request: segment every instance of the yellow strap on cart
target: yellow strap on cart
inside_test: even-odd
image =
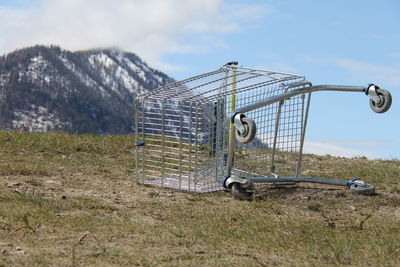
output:
[[[232,68],[232,90],[230,102],[230,113],[232,114],[233,112],[236,108],[236,81],[236,69],[234,68]],[[231,121],[230,126],[230,131],[231,131],[233,126]]]

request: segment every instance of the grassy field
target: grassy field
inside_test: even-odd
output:
[[[234,199],[227,191],[205,194],[194,194],[138,185],[134,177],[134,147],[132,138],[128,136],[104,136],[82,135],[74,136],[61,133],[51,133],[43,134],[0,131],[0,266],[178,266],[307,266],[338,265],[361,266],[400,266],[400,161],[370,161],[364,158],[349,159],[326,156],[304,155],[303,175],[318,177],[350,179],[355,176],[377,186],[377,194],[373,196],[354,195],[344,188],[307,184],[282,188],[276,187],[258,187],[254,201],[241,201]]]

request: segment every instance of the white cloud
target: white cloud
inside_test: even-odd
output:
[[[386,140],[385,141],[379,140],[356,140],[334,139],[318,139],[310,140],[306,138],[304,142],[303,153],[321,155],[327,155],[350,158],[364,156],[370,159],[377,159],[382,157],[376,154],[366,151],[375,150],[387,146],[390,142]],[[300,145],[300,141],[290,136],[278,136],[277,141],[277,149],[287,150],[291,147],[297,149]],[[258,134],[257,137],[261,139],[263,143],[273,148],[274,138],[273,134]]]
[[[376,159],[381,157],[375,154],[364,151],[372,148],[382,146],[382,143],[377,141],[369,140],[358,141],[354,140],[305,140],[303,152],[306,153],[321,155],[327,155],[345,157],[351,158],[354,157],[364,156],[370,159]],[[360,147],[357,149],[351,148],[355,146]]]
[[[392,52],[394,53],[390,53],[389,56],[395,58],[396,59],[400,58],[400,52]]]
[[[338,58],[326,56],[324,57],[317,57],[309,54],[301,55],[297,58],[304,63],[306,63],[323,67],[330,66],[338,67],[348,72],[349,73],[362,79],[369,78],[366,80],[375,81],[379,84],[384,83],[390,86],[400,86],[400,63],[398,60],[400,56],[400,52],[395,52],[385,55],[395,60],[395,63],[392,62],[385,65],[369,63],[348,58]]]
[[[267,15],[269,15],[277,11],[268,6],[264,5],[253,5],[237,4],[233,4],[226,8],[226,10],[230,17],[233,17],[238,19],[249,20],[247,19],[255,20],[259,19]]]
[[[162,62],[162,56],[168,53],[187,53],[210,48],[216,43],[221,43],[218,36],[222,33],[234,33],[241,30],[241,24],[247,20],[251,20],[266,15],[269,10],[263,6],[247,4],[235,9],[222,0],[120,0],[42,0],[21,8],[0,7],[0,53],[10,52],[15,49],[36,44],[58,44],[67,49],[78,50],[96,47],[116,46],[134,52],[156,67],[175,68]],[[200,44],[192,45],[191,39],[200,40]]]
[[[367,77],[373,80],[384,82],[392,86],[400,86],[400,64],[394,65],[387,65],[385,66],[368,63],[363,62],[350,59],[337,59],[333,61],[336,65],[349,71],[357,75],[361,75]]]

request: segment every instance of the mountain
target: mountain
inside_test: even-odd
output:
[[[118,134],[129,133],[133,131],[133,100],[136,95],[172,82],[172,78],[161,72],[150,67],[136,55],[116,49],[102,49],[72,52],[64,50],[56,46],[35,46],[21,49],[0,57],[0,129],[22,129],[30,131],[63,131],[74,133]]]

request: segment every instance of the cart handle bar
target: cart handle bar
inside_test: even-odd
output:
[[[324,85],[310,86],[308,87],[295,89],[282,94],[265,99],[252,104],[235,109],[232,113],[231,121],[234,122],[234,116],[240,113],[243,113],[257,109],[264,106],[268,105],[285,100],[297,95],[313,92],[320,91],[335,91],[358,92],[363,92],[369,96],[369,89],[377,87],[373,83],[367,86],[369,87],[355,86],[328,85]]]

